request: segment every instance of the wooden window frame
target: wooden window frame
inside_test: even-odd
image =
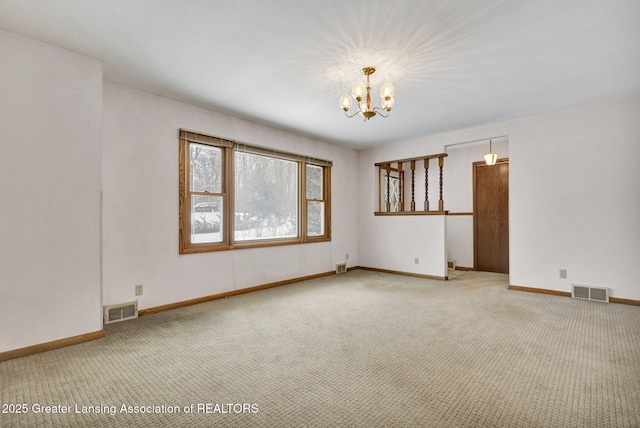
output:
[[[183,129],[179,129],[179,254],[186,254],[252,248],[310,243],[331,241],[331,162],[260,147]],[[236,242],[234,238],[235,206],[235,158],[233,154],[237,151],[281,159],[295,161],[298,167],[298,232],[296,237],[264,239]],[[206,145],[216,147],[222,150],[222,193],[192,192],[190,188],[190,144]],[[221,218],[222,238],[221,242],[203,243],[191,243],[191,202],[193,194],[219,196],[223,198],[223,207],[220,214]],[[308,203],[315,201],[325,203],[324,222],[325,227],[323,235],[308,236]],[[323,187],[322,199],[307,199],[306,190],[306,173],[307,165],[322,167]]]
[[[302,185],[304,198],[303,198],[305,210],[308,210],[309,202],[323,202],[325,205],[324,225],[325,227],[323,235],[308,235],[308,214],[305,212],[304,219],[304,234],[307,243],[316,242],[331,241],[331,167],[329,166],[318,165],[308,162],[304,162],[304,180],[300,180]],[[307,198],[306,185],[306,170],[308,165],[311,165],[323,168],[322,175],[323,184],[322,189],[322,199],[311,199]]]

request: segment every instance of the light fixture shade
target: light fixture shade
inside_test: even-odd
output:
[[[392,108],[394,104],[394,99],[395,98],[391,97],[387,100],[388,99],[383,99],[382,102],[382,109],[383,107],[386,111],[390,111]]]
[[[343,95],[340,99],[340,105],[342,109],[346,112],[347,111],[351,108],[352,104],[352,101],[350,96],[348,95]]]
[[[390,83],[385,83],[381,86],[380,90],[380,94],[382,99],[386,99],[390,98],[394,96],[394,88],[392,84]]]
[[[366,92],[366,87],[362,84],[357,84],[353,86],[352,90],[352,94],[353,98],[359,101],[363,98]]]
[[[484,158],[487,165],[495,165],[496,161],[497,161],[498,155],[494,153],[484,154]]]
[[[366,101],[363,100],[359,102],[359,110],[362,112],[364,112],[368,110]]]

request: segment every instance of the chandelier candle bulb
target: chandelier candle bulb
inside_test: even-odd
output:
[[[340,105],[345,112],[349,110],[351,108],[352,104],[351,97],[350,97],[347,95],[343,95],[340,99]]]
[[[361,84],[358,84],[353,86],[352,91],[352,97],[358,101],[361,101],[364,96],[366,90],[365,86]]]
[[[383,100],[382,105],[382,106],[385,110],[390,111],[392,108],[394,104],[394,100],[392,96],[391,98]]]
[[[390,83],[386,83],[381,86],[380,91],[381,97],[385,100],[389,100],[394,94],[394,89],[392,84]]]

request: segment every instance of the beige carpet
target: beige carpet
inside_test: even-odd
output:
[[[352,272],[243,295],[106,326],[106,339],[0,363],[1,404],[27,404],[28,414],[0,414],[0,426],[121,426],[144,427],[172,426],[351,427],[640,427],[640,307],[590,302],[561,297],[507,290],[507,276],[498,274],[464,272],[448,283],[365,271]],[[85,406],[107,413],[44,414],[38,405],[64,406],[74,412]],[[124,413],[121,405],[151,410],[157,413]],[[180,413],[166,413],[176,405]]]

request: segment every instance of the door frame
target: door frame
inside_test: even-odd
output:
[[[473,196],[473,232],[474,262],[473,269],[476,270],[478,269],[478,259],[477,236],[478,232],[477,227],[477,212],[476,189],[476,177],[477,167],[484,165],[485,167],[489,167],[492,165],[486,165],[486,161],[478,161],[472,163],[472,172],[473,182],[472,186]],[[501,158],[497,160],[495,165],[502,164],[509,164],[509,157],[505,158]],[[510,191],[510,173],[509,175],[509,193]],[[510,201],[508,210],[510,216]],[[509,241],[509,250],[510,248],[510,239]]]

